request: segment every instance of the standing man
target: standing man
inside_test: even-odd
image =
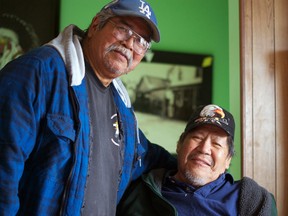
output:
[[[6,65],[0,73],[0,198],[0,215],[80,215],[109,216],[115,215],[116,207],[130,181],[134,180],[144,172],[154,167],[172,167],[176,164],[171,155],[161,147],[150,143],[139,129],[128,95],[119,77],[132,71],[139,63],[151,45],[152,40],[159,43],[160,36],[155,15],[149,4],[142,0],[118,0],[108,4],[95,16],[86,32],[73,25],[68,26],[59,36],[47,44],[19,57]]]
[[[200,107],[191,117],[179,139],[177,146],[178,169],[174,170],[156,169],[151,171],[132,183],[120,202],[117,213],[120,216],[139,215],[160,216],[164,215],[193,216],[202,216],[206,215],[221,216],[227,215],[232,216],[270,216],[277,215],[276,203],[273,195],[250,178],[245,177],[238,181],[234,181],[232,175],[227,172],[230,165],[231,160],[234,155],[234,131],[235,125],[233,116],[227,111],[217,105],[212,104]]]

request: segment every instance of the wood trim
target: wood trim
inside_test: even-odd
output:
[[[288,110],[288,72],[288,21],[287,17],[288,11],[288,0],[240,0],[240,17],[241,49],[240,53],[241,57],[241,93],[242,137],[242,172],[244,176],[249,176],[256,180],[259,184],[268,189],[275,196],[279,215],[288,215],[287,197],[288,187],[286,183],[288,176],[288,147],[287,143],[288,137],[287,129],[288,115],[285,110]]]
[[[252,75],[252,70],[253,62],[251,57],[253,52],[252,47],[252,2],[248,0],[242,0],[240,6],[240,26],[241,28],[240,33],[241,35],[240,40],[241,46],[240,57],[241,69],[240,67],[241,75],[241,98],[242,110],[241,108],[242,124],[241,130],[242,138],[242,175],[247,176],[253,178],[253,144],[252,146],[253,138],[253,124],[252,93],[253,82]]]
[[[252,100],[253,106],[253,162],[254,170],[253,175],[255,180],[262,185],[263,185],[270,191],[275,194],[276,190],[275,189],[276,178],[275,171],[276,166],[275,161],[275,99],[275,49],[274,45],[275,41],[274,34],[274,6],[273,1],[254,0],[252,7],[252,26],[253,32],[252,47],[253,51],[252,55],[253,63],[253,73],[252,77],[253,81],[253,102]]]
[[[276,168],[276,197],[278,205],[279,215],[288,215],[288,205],[287,207],[288,199],[287,195],[288,191],[288,186],[287,182],[288,176],[288,147],[287,143],[288,137],[287,128],[288,116],[287,112],[288,108],[288,83],[287,85],[288,77],[288,16],[287,18],[288,10],[288,0],[276,0],[275,3],[275,58],[276,80],[275,81],[276,89],[275,87],[276,105],[276,156]]]
[[[243,34],[242,35],[242,61],[243,65],[242,72],[242,81],[243,121],[243,175],[252,177],[260,184],[264,186],[270,191],[275,194],[276,190],[275,185],[276,180],[275,173],[275,84],[274,32],[273,11],[274,13],[272,1],[254,0],[255,1],[244,0],[242,6],[242,18],[241,16]]]

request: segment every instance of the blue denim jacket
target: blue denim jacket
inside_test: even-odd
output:
[[[7,64],[0,72],[0,215],[79,215],[83,199],[88,166],[89,144],[89,135],[90,129],[85,78],[80,85],[71,86],[66,66],[58,51],[50,46],[43,46]],[[162,148],[149,142],[138,128],[132,107],[127,107],[121,98],[113,84],[113,92],[120,119],[120,123],[123,130],[125,146],[124,161],[118,193],[118,202],[130,181],[140,176],[143,172],[155,167],[175,167],[174,159]]]

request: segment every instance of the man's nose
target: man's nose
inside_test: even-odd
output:
[[[128,49],[133,50],[134,42],[134,38],[132,34],[131,37],[130,37],[121,43],[124,44]]]
[[[197,148],[201,153],[210,155],[211,153],[211,140],[208,138],[206,138],[202,140],[199,144]]]

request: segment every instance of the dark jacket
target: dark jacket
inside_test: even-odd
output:
[[[154,170],[138,179],[130,185],[119,204],[117,210],[117,216],[153,216],[174,216],[178,215],[176,210],[161,194],[161,189],[163,180],[168,174],[167,170],[161,169],[157,170]],[[239,215],[244,216],[270,216],[277,215],[277,211],[275,201],[273,195],[268,192],[267,190],[260,186],[252,179],[245,177],[240,182],[240,196],[238,201],[239,211]]]

